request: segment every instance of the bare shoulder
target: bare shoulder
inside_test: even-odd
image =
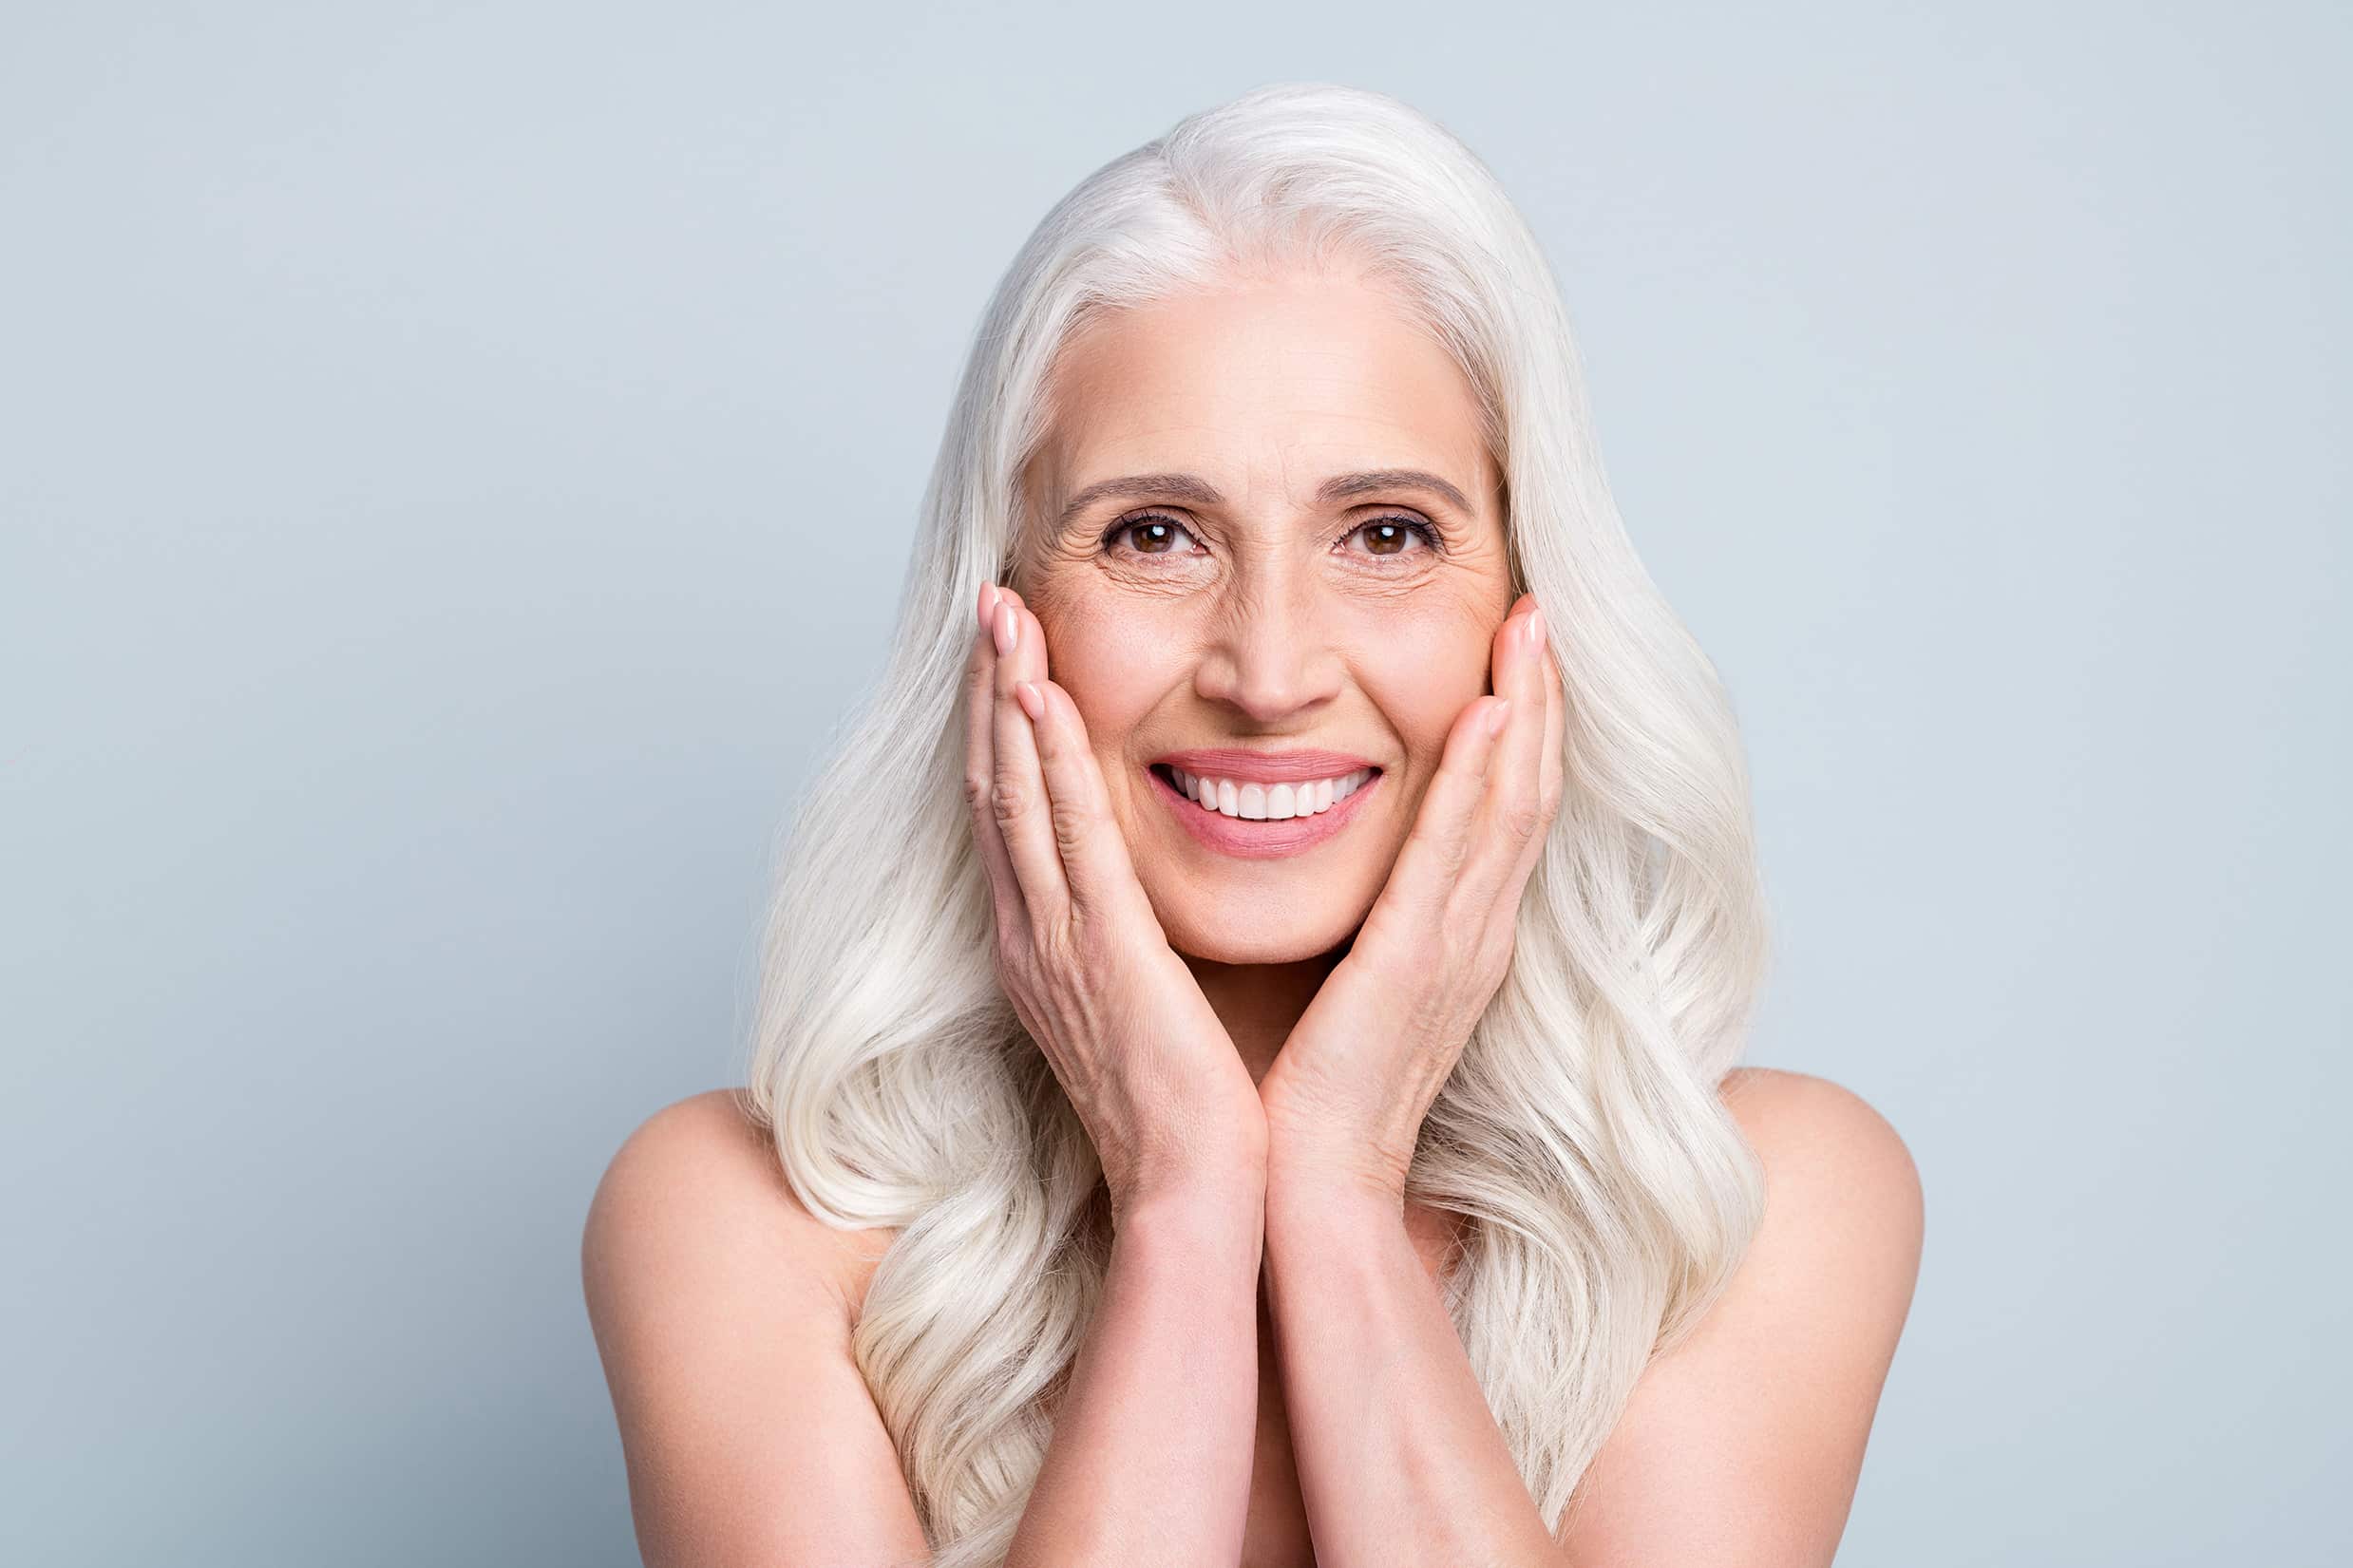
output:
[[[1766,1182],[1766,1213],[1741,1272],[1749,1299],[1761,1286],[1755,1276],[1785,1270],[1808,1279],[1814,1298],[1843,1302],[1854,1329],[1891,1351],[1912,1298],[1923,1246],[1925,1207],[1921,1176],[1907,1145],[1886,1117],[1860,1095],[1830,1079],[1783,1069],[1745,1067],[1727,1075],[1718,1093],[1758,1158]]]
[[[1750,1067],[1726,1075],[1720,1097],[1757,1157],[1766,1183],[1764,1217],[1727,1286],[1686,1337],[1654,1358],[1584,1480],[1566,1544],[1592,1560],[1667,1560],[1700,1568],[1827,1563],[1845,1527],[1882,1389],[1910,1307],[1923,1246],[1923,1199],[1918,1170],[1905,1143],[1879,1110],[1844,1086],[1809,1074]]]
[[[612,1159],[592,1200],[583,1238],[583,1278],[593,1294],[609,1266],[637,1264],[666,1271],[720,1254],[739,1259],[765,1259],[800,1276],[815,1275],[849,1308],[865,1265],[888,1234],[836,1229],[811,1216],[786,1180],[767,1130],[760,1124],[744,1091],[724,1087],[689,1097],[655,1112],[630,1135]]]
[[[1732,1070],[1719,1086],[1719,1095],[1764,1166],[1770,1187],[1777,1174],[1784,1185],[1805,1184],[1813,1197],[1842,1196],[1847,1212],[1868,1216],[1882,1229],[1884,1240],[1902,1241],[1907,1234],[1916,1255],[1922,1225],[1922,1188],[1917,1166],[1907,1144],[1888,1119],[1860,1095],[1827,1078],[1783,1069],[1749,1066]]]
[[[582,1283],[619,1430],[641,1554],[649,1568],[723,1561],[845,1565],[921,1560],[923,1538],[889,1437],[852,1352],[853,1288],[872,1233],[837,1231],[806,1212],[784,1177],[767,1135],[736,1090],[693,1095],[649,1117],[615,1153],[590,1204],[581,1242]]]

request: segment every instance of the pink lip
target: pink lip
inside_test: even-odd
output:
[[[1151,764],[1172,766],[1190,774],[1264,784],[1288,783],[1332,778],[1377,765],[1358,756],[1319,749],[1275,752],[1237,748],[1196,748],[1162,754],[1149,760]]]
[[[1159,771],[1147,767],[1156,794],[1170,805],[1184,827],[1204,846],[1243,859],[1275,859],[1300,853],[1334,837],[1352,820],[1360,802],[1380,784],[1386,774],[1376,772],[1351,795],[1323,813],[1279,821],[1256,821],[1229,818],[1188,798]],[[1326,773],[1309,772],[1295,774],[1295,778],[1331,777],[1367,765],[1331,753],[1285,754],[1337,760],[1340,765]],[[1178,758],[1251,757],[1252,753],[1200,751],[1172,754]],[[1259,779],[1241,772],[1220,773],[1206,761],[1202,768],[1216,777]],[[1179,760],[1175,765],[1191,773],[1194,767]]]

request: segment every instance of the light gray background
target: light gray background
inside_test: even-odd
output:
[[[9,6],[0,26],[0,841],[3,1558],[68,1564],[616,1564],[635,1561],[617,1441],[577,1289],[577,1237],[593,1183],[624,1134],[665,1102],[728,1081],[743,1029],[770,834],[880,655],[953,379],[985,294],[1037,217],[1081,176],[1191,111],[1269,80],[1325,79],[1392,90],[1452,126],[1494,166],[1546,241],[1580,328],[1611,478],[1645,558],[1726,674],[1748,734],[1779,952],[1752,1059],[1844,1082],[1890,1117],[1925,1172],[1926,1258],[1839,1559],[1850,1566],[2347,1561],[2345,1267],[2347,637],[2347,11],[2333,6],[1193,6],[804,11],[768,7],[548,4]]]

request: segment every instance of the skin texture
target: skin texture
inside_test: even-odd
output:
[[[1766,1169],[1767,1219],[1733,1284],[1689,1340],[1646,1370],[1558,1542],[1548,1538],[1492,1420],[1436,1290],[1452,1233],[1401,1196],[1420,1121],[1509,962],[1511,919],[1560,796],[1561,683],[1535,604],[1513,595],[1500,487],[1461,371],[1382,292],[1344,274],[1245,279],[1093,322],[1056,364],[1049,438],[1023,477],[1030,520],[1011,584],[979,587],[967,695],[967,800],[996,912],[998,975],[1102,1152],[1116,1221],[1110,1269],[1007,1561],[1014,1568],[1100,1562],[1346,1568],[1412,1563],[1790,1568],[1831,1560],[1918,1267],[1922,1202],[1907,1151],[1869,1105],[1824,1080],[1748,1068],[1727,1079],[1724,1098]],[[803,1213],[739,1105],[720,1094],[671,1106],[632,1137],[599,1188],[582,1250],[591,1314],[614,1389],[647,1563],[871,1564],[920,1560],[920,1534],[888,1437],[847,1356],[847,1335],[886,1236],[841,1237]],[[1165,750],[1217,746],[1352,751],[1386,770],[1354,822],[1303,855],[1257,861],[1215,853],[1185,832],[1145,770]],[[1332,475],[1405,468],[1441,475],[1465,501],[1395,486],[1326,501],[1317,492]],[[1079,493],[1118,475],[1193,474],[1217,495],[1106,497],[1065,516]],[[1381,524],[1391,518],[1434,524],[1441,547]]]

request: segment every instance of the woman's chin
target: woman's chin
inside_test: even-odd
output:
[[[1271,926],[1262,923],[1252,929],[1239,930],[1230,925],[1178,923],[1167,925],[1170,947],[1186,957],[1225,965],[1266,965],[1302,962],[1327,954],[1348,942],[1361,920],[1360,915],[1353,918],[1335,916],[1313,920],[1286,920]]]

